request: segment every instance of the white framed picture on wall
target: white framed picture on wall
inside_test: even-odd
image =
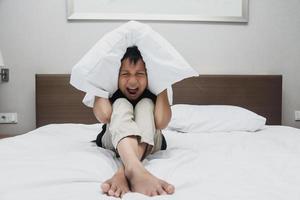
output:
[[[67,4],[67,18],[69,21],[78,20],[132,20],[177,21],[202,21],[225,22],[248,22],[248,9],[249,0],[66,0]]]

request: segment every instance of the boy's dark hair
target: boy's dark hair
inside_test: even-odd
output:
[[[133,62],[135,64],[137,63],[139,59],[143,60],[143,59],[139,50],[137,46],[130,46],[132,47],[128,47],[122,59],[121,58],[121,62],[126,59],[128,58],[131,63]]]

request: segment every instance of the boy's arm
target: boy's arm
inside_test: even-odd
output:
[[[167,94],[167,90],[165,90],[159,94],[158,95],[156,101],[154,112],[154,116],[156,129],[162,129],[166,128],[171,118],[171,109],[169,103]]]
[[[102,123],[109,123],[110,121],[111,116],[112,112],[112,107],[110,102],[109,99],[100,97],[95,97],[95,103],[94,101],[93,111],[96,118],[96,119]]]

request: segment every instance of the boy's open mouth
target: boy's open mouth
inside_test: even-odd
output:
[[[137,94],[138,90],[138,88],[133,89],[127,88],[127,90],[129,94],[134,96],[135,95]]]

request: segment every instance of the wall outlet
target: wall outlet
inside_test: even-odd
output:
[[[0,124],[16,124],[17,122],[17,113],[0,113]]]
[[[295,121],[300,121],[300,111],[295,111]]]

